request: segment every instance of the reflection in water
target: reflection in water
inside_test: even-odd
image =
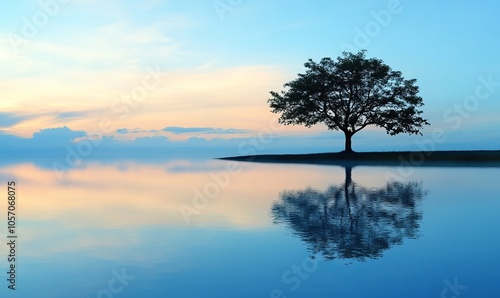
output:
[[[297,191],[286,190],[280,194],[281,201],[273,205],[272,212],[275,223],[284,223],[291,227],[294,233],[310,246],[314,254],[321,253],[325,259],[356,259],[362,261],[368,258],[378,258],[382,256],[384,251],[395,245],[402,244],[404,238],[419,238],[419,224],[423,216],[418,206],[425,194],[420,183],[414,182],[407,183],[392,181],[378,188],[368,188],[351,181],[351,168],[346,168],[346,179],[342,185],[331,185],[323,192],[310,188]]]

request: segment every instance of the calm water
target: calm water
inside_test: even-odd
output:
[[[418,168],[414,170],[390,167],[357,167],[350,169],[332,166],[243,163],[209,160],[199,161],[178,160],[146,164],[131,162],[91,163],[58,177],[53,170],[26,163],[0,167],[1,183],[16,180],[18,196],[17,292],[7,291],[6,272],[2,275],[1,297],[296,297],[500,297],[500,239],[498,231],[500,224],[500,168]],[[3,244],[0,253],[2,272],[7,270],[7,250]],[[1,232],[8,230],[3,216]],[[7,205],[4,199],[0,207],[6,211]],[[8,242],[5,231],[1,242]],[[399,173],[409,173],[404,179]]]

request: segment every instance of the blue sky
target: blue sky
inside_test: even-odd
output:
[[[423,116],[432,124],[423,131],[424,137],[398,135],[391,138],[377,128],[367,128],[353,138],[353,149],[359,151],[382,150],[419,150],[417,142],[432,139],[434,131],[443,132],[447,137],[435,144],[437,149],[500,149],[500,142],[493,137],[499,135],[500,85],[500,60],[498,56],[500,24],[497,17],[500,4],[490,1],[444,3],[420,0],[382,1],[257,1],[253,0],[135,1],[54,0],[30,1],[9,1],[0,12],[0,87],[3,92],[0,101],[0,142],[32,147],[44,135],[49,140],[50,128],[67,127],[69,131],[85,133],[68,141],[73,145],[87,138],[107,137],[124,146],[149,139],[151,146],[167,146],[161,142],[184,144],[202,139],[196,146],[235,148],[234,144],[255,138],[263,131],[271,131],[276,137],[259,152],[296,151],[306,152],[342,150],[343,138],[338,132],[330,132],[320,125],[311,128],[289,127],[272,130],[270,124],[275,118],[266,103],[270,91],[280,90],[283,84],[304,70],[303,65],[309,58],[338,57],[344,49],[367,49],[367,56],[380,58],[408,79],[416,78],[425,104]]]

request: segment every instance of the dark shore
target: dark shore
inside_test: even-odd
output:
[[[241,156],[218,158],[224,160],[273,163],[295,163],[318,164],[325,164],[345,166],[372,165],[389,166],[481,166],[500,167],[500,150],[494,150],[492,151],[414,151],[392,152],[363,152],[347,153],[343,152],[331,153],[297,154],[281,154]]]

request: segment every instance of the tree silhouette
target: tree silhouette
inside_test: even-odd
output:
[[[303,65],[308,69],[304,74],[298,74],[298,78],[285,84],[286,91],[277,92],[271,91],[272,98],[268,100],[273,113],[282,113],[280,117],[280,123],[287,125],[303,125],[310,127],[318,123],[323,123],[331,130],[341,130],[345,136],[345,152],[353,152],[351,143],[352,136],[369,125],[385,128],[388,134],[395,135],[400,133],[419,134],[423,125],[428,125],[428,121],[418,116],[423,112],[417,108],[423,105],[422,98],[418,96],[419,89],[415,79],[405,80],[400,71],[394,71],[380,59],[371,58],[367,59],[363,50],[355,54],[345,52],[336,61],[329,58],[323,58],[318,64],[311,59]]]
[[[274,204],[272,208],[272,214],[275,223],[284,223],[292,229],[293,233],[309,245],[314,254],[321,253],[325,259],[356,259],[362,261],[368,258],[378,258],[382,256],[384,251],[395,245],[402,244],[404,238],[419,238],[419,227],[422,215],[418,205],[425,194],[420,183],[414,182],[405,183],[394,181],[387,182],[383,187],[375,188],[364,187],[351,180],[351,168],[346,168],[346,179],[342,185],[330,185],[326,191],[321,192],[311,188],[297,191],[286,190],[280,194],[281,201]]]

